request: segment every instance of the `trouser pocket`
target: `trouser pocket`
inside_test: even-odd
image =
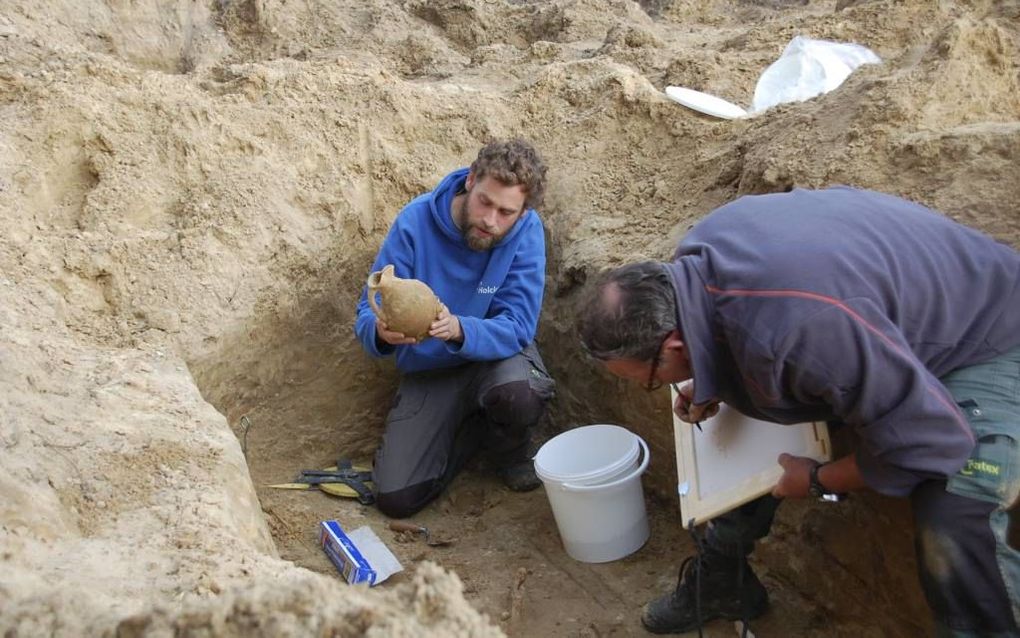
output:
[[[543,400],[550,400],[555,394],[555,383],[548,371],[540,353],[534,343],[530,343],[521,353],[524,358],[530,367],[528,374],[528,379],[531,389]]]
[[[973,399],[966,399],[958,402],[974,433],[976,442],[974,449],[961,470],[948,479],[946,490],[952,493],[997,504],[1004,509],[1015,503],[1020,493],[1020,436],[1020,424],[1016,420],[1016,416],[1008,412],[986,408]]]

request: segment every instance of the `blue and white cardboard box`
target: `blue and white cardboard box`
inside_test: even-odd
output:
[[[367,525],[347,534],[336,519],[320,522],[320,541],[325,552],[347,582],[352,584],[365,583],[371,586],[381,583],[392,574],[403,569],[395,557]]]

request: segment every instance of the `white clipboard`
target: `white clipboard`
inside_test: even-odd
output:
[[[831,449],[827,425],[821,421],[786,426],[750,418],[723,404],[716,416],[701,422],[702,430],[673,416],[678,478],[678,491],[684,528],[702,523],[770,492],[784,472],[776,460],[784,452],[797,456],[810,457],[822,463],[831,459]],[[676,390],[671,388],[671,399],[676,402]]]

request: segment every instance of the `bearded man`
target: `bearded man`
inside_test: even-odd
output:
[[[376,357],[394,355],[402,377],[373,466],[377,507],[388,516],[400,518],[414,514],[439,495],[475,453],[485,447],[505,485],[516,492],[539,487],[529,452],[531,434],[555,388],[534,342],[543,297],[546,256],[543,225],[535,208],[541,205],[546,183],[546,166],[532,145],[520,139],[484,145],[470,167],[452,171],[430,192],[413,199],[397,216],[372,266],[372,272],[392,263],[397,277],[418,279],[429,285],[445,305],[422,341],[392,330],[370,310],[365,289],[358,304],[355,331],[367,353]]]

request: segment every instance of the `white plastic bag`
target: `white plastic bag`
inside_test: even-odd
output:
[[[863,64],[879,64],[882,60],[869,49],[861,45],[812,39],[797,35],[788,44],[780,57],[763,72],[756,86],[750,111],[713,95],[683,87],[669,86],[664,89],[667,97],[689,108],[724,119],[736,119],[754,115],[780,103],[804,101],[837,88],[857,68]]]
[[[755,88],[751,112],[756,113],[781,103],[804,101],[839,87],[855,69],[864,64],[881,64],[881,59],[869,49],[861,45],[812,39],[797,35],[789,43],[780,57],[763,72]]]

